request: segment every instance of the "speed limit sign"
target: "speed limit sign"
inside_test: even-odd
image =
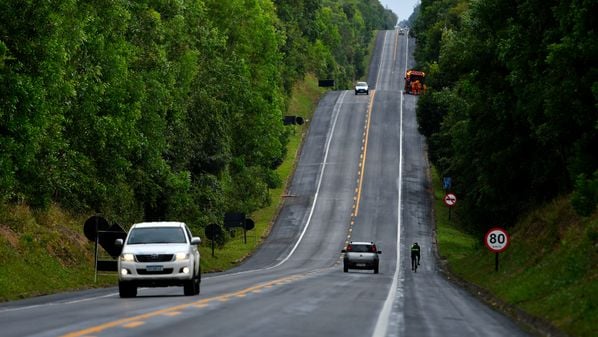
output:
[[[508,234],[504,229],[500,228],[492,228],[486,233],[484,241],[488,249],[493,252],[498,253],[502,252],[507,249],[507,248],[510,243],[510,238]]]

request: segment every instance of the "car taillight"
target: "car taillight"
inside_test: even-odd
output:
[[[346,250],[348,251],[352,251],[352,246],[350,245],[348,245]]]
[[[372,252],[377,252],[377,249],[375,245],[372,245]]]

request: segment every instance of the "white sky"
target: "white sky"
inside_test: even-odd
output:
[[[419,3],[419,0],[380,0],[380,2],[383,6],[392,10],[398,17],[398,22],[408,19],[412,12],[415,5]]]

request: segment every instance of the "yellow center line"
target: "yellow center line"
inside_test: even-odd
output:
[[[355,204],[355,209],[354,213],[355,217],[358,215],[360,202],[361,198],[362,186],[364,178],[364,174],[367,151],[368,145],[369,133],[371,118],[376,90],[372,90],[372,94],[370,98],[370,103],[368,108],[367,119],[365,130],[363,153],[360,164],[361,169],[359,174],[360,178],[359,179],[359,183],[357,195],[357,200]]]
[[[188,308],[201,308],[205,307],[211,302],[219,301],[224,303],[234,297],[242,297],[251,292],[255,293],[267,288],[271,288],[272,286],[285,284],[302,279],[322,270],[316,270],[307,273],[288,276],[278,279],[246,288],[236,292],[221,295],[189,303],[182,304],[166,308],[127,318],[120,319],[62,335],[62,337],[78,337],[87,336],[102,332],[110,328],[120,327],[133,328],[144,324],[147,319],[158,316],[175,316],[181,314],[181,311]]]
[[[173,317],[181,314],[181,311],[172,311],[174,312],[170,312],[163,314],[164,316]]]
[[[128,328],[135,328],[144,324],[145,324],[145,322],[139,321],[134,321],[136,322],[131,322],[127,324],[123,325],[123,327]]]

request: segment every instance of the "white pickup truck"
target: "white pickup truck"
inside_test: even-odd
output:
[[[200,255],[197,247],[201,241],[199,237],[193,237],[187,225],[181,222],[146,222],[134,224],[131,228],[125,240],[117,239],[115,244],[123,247],[122,252],[118,260],[119,292],[121,298],[137,296],[137,287],[154,287],[183,286],[185,296],[199,295],[201,279]]]

